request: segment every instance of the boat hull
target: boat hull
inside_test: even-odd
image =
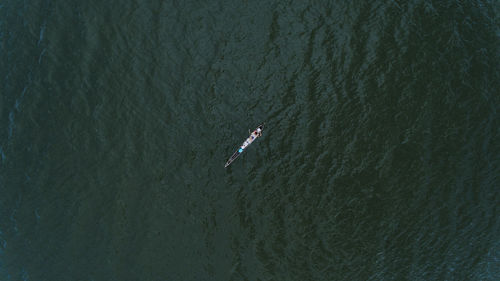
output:
[[[259,137],[261,136],[264,124],[258,126],[243,143],[233,154],[228,160],[225,165],[226,169],[235,159],[239,157],[249,145]],[[261,132],[260,134],[256,132],[260,127]]]

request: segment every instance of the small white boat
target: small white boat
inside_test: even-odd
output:
[[[243,143],[235,153],[231,156],[227,162],[226,161],[225,167],[228,167],[239,155],[243,153],[246,148],[255,140],[259,137],[262,136],[262,132],[264,124],[262,124],[257,127],[254,131],[250,133],[250,135]]]

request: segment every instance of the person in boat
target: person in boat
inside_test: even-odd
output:
[[[262,136],[262,132],[260,131],[263,131],[259,128],[258,128],[250,134],[250,136],[252,140],[256,138],[257,137],[258,137]],[[250,130],[249,131],[250,133]]]

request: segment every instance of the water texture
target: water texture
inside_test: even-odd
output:
[[[500,2],[493,0],[434,1],[426,0],[394,1],[114,1],[4,0],[0,2],[0,242],[0,280],[454,280],[500,280],[500,118]],[[223,164],[247,136],[247,131],[266,121],[265,134],[226,170]]]

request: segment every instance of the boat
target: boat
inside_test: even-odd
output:
[[[225,168],[229,166],[237,157],[243,153],[245,149],[259,137],[262,136],[262,132],[264,125],[265,124],[262,124],[257,127],[254,131],[250,133],[250,135],[229,159],[225,164]]]

